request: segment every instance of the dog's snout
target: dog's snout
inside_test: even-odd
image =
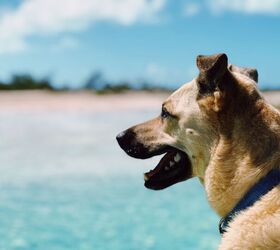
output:
[[[129,155],[136,158],[140,158],[143,159],[148,157],[148,150],[142,143],[137,140],[137,137],[135,133],[131,128],[120,133],[116,136],[118,143],[123,150]]]
[[[141,138],[141,136],[135,132],[135,128],[133,127],[132,127],[120,133],[116,136],[118,143],[123,150],[130,156],[135,158],[144,159],[149,158],[153,156],[161,154],[167,150],[168,146],[164,145],[160,147],[156,148],[152,148],[144,144],[139,137]]]

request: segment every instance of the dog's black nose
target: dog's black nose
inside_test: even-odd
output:
[[[117,141],[121,148],[125,150],[126,148],[130,147],[131,143],[133,140],[135,136],[135,134],[129,130],[124,130],[126,131],[123,131],[116,136]]]
[[[132,157],[143,159],[150,157],[148,150],[144,145],[137,140],[137,137],[135,133],[132,129],[128,129],[120,133],[116,136],[117,141],[120,146],[126,153]]]
[[[125,134],[125,132],[123,131],[119,133],[116,137],[116,139],[119,145],[121,146],[121,142],[123,137]]]

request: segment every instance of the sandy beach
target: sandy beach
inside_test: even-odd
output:
[[[2,91],[0,94],[0,111],[15,111],[19,112],[34,111],[42,112],[61,111],[69,112],[74,111],[89,112],[94,111],[98,112],[112,111],[115,109],[122,110],[143,109],[160,107],[162,102],[170,93],[156,92],[128,92],[120,94],[113,94],[99,95],[89,91],[75,92],[62,92],[40,91]]]
[[[131,91],[119,94],[113,94],[99,95],[89,91],[73,92],[62,92],[40,91],[2,91],[0,94],[0,112],[45,112],[100,112],[113,111],[114,109],[121,110],[128,110],[151,109],[160,108],[162,102],[171,94],[167,92],[159,92]],[[264,92],[263,95],[266,100],[273,105],[279,107],[280,105],[280,91],[272,91],[268,92]]]

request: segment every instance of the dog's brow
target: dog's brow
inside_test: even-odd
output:
[[[167,109],[165,110],[169,110],[171,108],[170,105],[171,104],[170,101],[166,101],[162,104],[162,108]]]
[[[169,114],[171,116],[175,118],[178,118],[178,116],[171,112],[169,108],[168,110],[168,106],[171,106],[167,104],[170,102],[164,102],[162,105],[162,109],[165,109]]]
[[[162,105],[162,109],[164,109],[169,112],[168,108],[166,107],[168,106],[165,101]]]
[[[168,106],[169,101],[165,101],[164,103],[163,101],[162,108],[168,109],[169,104]]]
[[[162,106],[162,111],[163,109],[167,110],[166,105],[166,103],[163,103]]]

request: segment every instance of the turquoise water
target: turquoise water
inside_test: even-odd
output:
[[[123,153],[115,141],[115,135],[124,128],[154,116],[157,111],[141,111],[134,112],[104,113],[0,113],[0,249],[31,249],[62,250],[67,249],[116,250],[151,249],[155,250],[174,249],[216,249],[219,241],[219,236],[217,227],[218,219],[207,203],[203,188],[196,179],[181,183],[162,191],[152,191],[144,188],[142,174],[156,165],[158,158],[143,161],[130,158]]]

